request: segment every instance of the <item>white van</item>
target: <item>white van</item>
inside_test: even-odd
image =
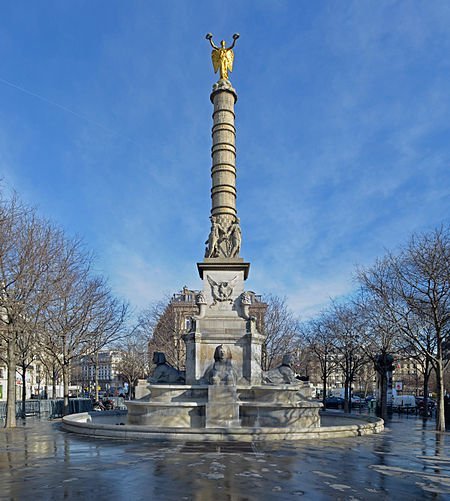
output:
[[[403,412],[416,409],[416,401],[414,395],[402,395],[400,396],[395,396],[393,399],[393,411]]]

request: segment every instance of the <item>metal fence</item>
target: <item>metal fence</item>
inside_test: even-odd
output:
[[[16,417],[38,416],[42,417],[53,418],[63,417],[64,413],[64,403],[63,399],[50,399],[46,400],[29,400],[25,401],[25,408],[24,410],[22,401],[16,402]],[[83,412],[92,411],[93,407],[91,399],[69,399],[69,414],[79,413]],[[0,402],[0,419],[4,419],[6,416],[6,402]]]

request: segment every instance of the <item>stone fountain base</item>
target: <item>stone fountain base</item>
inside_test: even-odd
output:
[[[128,410],[127,424],[145,426],[166,426],[170,427],[213,428],[261,427],[301,429],[320,427],[319,411],[323,407],[322,403],[310,397],[311,390],[308,384],[303,385],[252,386],[200,385],[166,385],[146,385],[149,394],[138,400],[126,402]]]
[[[310,397],[311,391],[308,385],[282,385],[242,386],[180,385],[170,384],[150,385],[142,380],[140,399],[126,402],[128,411],[115,411],[93,412],[70,415],[63,418],[63,430],[90,436],[126,439],[175,440],[179,441],[244,442],[294,440],[345,437],[379,433],[384,429],[383,420],[369,416],[354,416],[330,411],[322,412],[322,403]]]

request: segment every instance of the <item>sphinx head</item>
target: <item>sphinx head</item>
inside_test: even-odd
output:
[[[294,358],[292,354],[288,353],[289,354],[285,354],[282,359],[282,364],[280,365],[292,367],[291,366],[294,364]]]
[[[153,355],[152,361],[157,365],[161,365],[166,363],[166,358],[164,353],[162,352],[154,352]]]
[[[217,362],[222,362],[226,360],[231,360],[232,356],[229,347],[225,347],[222,345],[218,345],[215,350],[214,355],[214,360]]]

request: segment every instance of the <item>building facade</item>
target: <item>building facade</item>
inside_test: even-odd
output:
[[[120,394],[123,384],[118,369],[118,365],[121,360],[121,355],[119,351],[113,350],[102,350],[96,354],[88,356],[82,356],[79,361],[72,369],[71,379],[74,386],[78,386],[82,389],[83,393],[95,393],[95,381],[98,386],[98,391],[109,392],[113,394]]]

